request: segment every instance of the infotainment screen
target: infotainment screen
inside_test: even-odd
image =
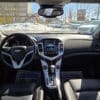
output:
[[[47,55],[52,56],[57,55],[58,51],[58,44],[56,40],[45,40],[44,43],[44,51],[45,55]]]

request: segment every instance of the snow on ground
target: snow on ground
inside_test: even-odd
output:
[[[35,32],[44,32],[52,30],[53,29],[45,25],[41,24],[25,23],[13,23],[15,24],[10,24],[0,25],[0,30],[3,32],[11,32],[9,31],[14,32],[26,31],[24,32],[28,31],[27,32],[31,31],[32,32],[33,30],[33,34]]]

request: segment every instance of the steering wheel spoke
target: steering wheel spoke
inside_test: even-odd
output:
[[[27,53],[31,51],[36,52],[34,50],[34,46],[27,46]]]
[[[11,50],[11,47],[2,47],[2,52],[7,53],[5,54],[10,54]]]
[[[22,59],[18,64],[17,62],[12,59],[14,58],[11,58],[12,65],[14,69],[18,69],[22,67],[24,63],[25,59]]]

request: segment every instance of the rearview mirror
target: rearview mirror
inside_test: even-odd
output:
[[[49,18],[51,18],[59,16],[63,14],[63,8],[59,7],[41,7],[38,12],[39,15],[42,16]]]

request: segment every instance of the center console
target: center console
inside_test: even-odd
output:
[[[50,39],[42,39],[40,42],[39,40],[38,47],[39,56],[41,57],[40,61],[41,60],[42,67],[44,75],[45,83],[46,87],[50,89],[54,89],[60,87],[60,71],[62,59],[62,56],[64,52],[64,46],[62,41],[58,39],[52,38],[48,38]]]

